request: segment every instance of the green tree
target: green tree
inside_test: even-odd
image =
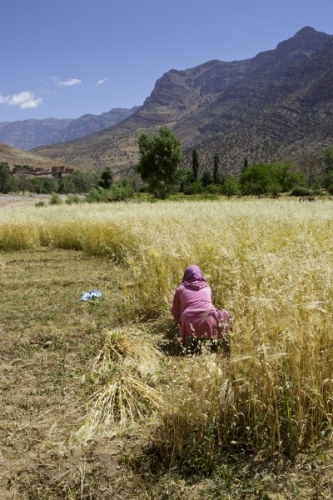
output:
[[[216,153],[215,152],[214,159],[213,176],[213,182],[216,184],[218,184],[220,180],[219,177],[219,155]]]
[[[192,154],[192,169],[193,177],[194,181],[197,181],[198,177],[199,165],[199,160],[198,153],[196,149],[193,149]]]
[[[71,175],[64,177],[65,188],[67,193],[86,193],[90,191],[94,187],[98,184],[100,177],[97,172],[86,172],[79,170],[75,170]]]
[[[320,185],[322,173],[323,174],[322,161],[318,154],[314,152],[306,152],[301,154],[298,161],[298,168],[301,173],[306,177],[307,187],[314,189]]]
[[[108,167],[102,172],[100,180],[98,184],[104,189],[108,190],[111,186],[113,181],[113,175],[111,170],[110,167]]]
[[[323,156],[325,167],[326,173],[333,171],[333,146],[326,148],[323,152]]]
[[[24,195],[25,193],[25,192],[30,190],[30,186],[31,184],[29,180],[29,179],[24,176],[23,176],[21,177],[20,177],[14,181],[16,185],[17,190],[21,191]],[[11,186],[11,192],[13,189],[13,183]]]
[[[166,127],[162,127],[158,135],[150,136],[144,133],[138,138],[140,158],[136,168],[137,171],[140,175],[143,182],[147,183],[149,192],[157,198],[164,199],[173,192],[178,189],[180,180],[180,165],[183,159],[181,144],[172,131]]]
[[[184,192],[184,189],[188,186],[193,182],[193,177],[192,173],[189,169],[185,168],[180,168],[179,171],[179,190],[180,192]]]
[[[58,185],[57,181],[55,179],[51,178],[45,178],[47,179],[37,177],[30,180],[30,184],[29,189],[30,190],[39,194],[45,194],[53,192],[56,192]]]
[[[269,192],[278,192],[282,191],[282,188],[275,179],[269,166],[260,164],[256,164],[246,168],[242,173],[240,177],[240,184],[242,193],[246,195],[251,194],[259,196]]]
[[[239,180],[228,174],[225,178],[223,185],[222,192],[225,195],[229,198],[232,196],[237,196],[240,192]]]
[[[10,185],[9,186],[10,176],[10,170],[9,166],[7,162],[3,162],[1,163],[0,164],[0,192],[3,193],[8,193]]]
[[[333,169],[332,171],[328,171],[324,176],[323,181],[323,185],[331,194],[331,192],[333,188]]]
[[[205,170],[201,178],[201,183],[203,187],[206,187],[213,182],[211,174],[212,173],[207,170]]]
[[[57,193],[60,194],[62,194],[66,192],[66,190],[64,182],[61,179],[58,185]]]
[[[270,165],[270,170],[272,179],[276,185],[281,186],[283,192],[290,191],[296,186],[301,186],[304,182],[304,175],[294,172],[291,170],[293,166],[291,161],[287,160],[283,163],[279,163]]]
[[[113,184],[111,190],[109,191],[110,195],[110,197],[119,200],[125,200],[133,197],[135,192],[134,193],[134,188],[133,184],[130,180],[126,179],[123,179]]]

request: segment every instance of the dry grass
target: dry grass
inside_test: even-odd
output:
[[[95,358],[89,371],[89,375],[97,389],[88,404],[88,413],[82,426],[75,435],[76,440],[85,441],[101,435],[114,435],[125,428],[127,432],[139,423],[148,425],[152,416],[157,410],[162,411],[163,401],[158,385],[159,377],[163,364],[162,354],[153,346],[150,338],[141,330],[129,327],[106,332],[103,347]]]
[[[155,449],[166,464],[180,470],[212,472],[219,469],[221,454],[260,453],[270,459],[287,455],[297,463],[300,452],[330,438],[332,430],[333,399],[332,332],[333,297],[332,276],[332,243],[333,207],[328,200],[306,205],[290,200],[242,200],[226,202],[214,202],[98,205],[31,208],[24,210],[4,208],[0,225],[0,287],[4,296],[0,328],[2,339],[1,387],[3,404],[1,433],[3,445],[1,458],[6,464],[4,479],[21,485],[18,472],[26,469],[23,462],[58,447],[69,447],[74,436],[85,443],[81,449],[100,439],[125,439],[128,428],[145,436],[151,427],[144,424],[154,420],[157,431],[151,435]],[[234,317],[234,329],[231,336],[231,357],[228,362],[219,355],[207,354],[198,358],[169,357],[167,367],[153,346],[154,342],[173,332],[172,320],[168,320],[173,291],[187,264],[199,264],[211,284],[215,305],[231,310]],[[167,483],[175,498],[195,498],[193,489],[173,477]],[[102,289],[103,297],[96,302],[79,303],[80,293],[91,288]],[[51,488],[44,498],[81,498],[73,493],[59,493],[60,478],[56,490]],[[139,486],[138,475],[129,480],[136,483],[143,498],[154,498],[153,486]],[[81,491],[80,482],[72,491]]]
[[[87,387],[82,386],[81,379],[88,365],[102,343],[101,329],[117,321],[117,304],[112,292],[116,285],[115,276],[115,268],[109,262],[96,259],[88,259],[79,252],[45,251],[25,252],[16,252],[2,255],[3,270],[0,281],[0,287],[3,294],[1,320],[0,324],[2,345],[1,356],[1,381],[3,408],[4,412],[9,404],[8,416],[4,417],[2,431],[11,435],[9,444],[15,442],[19,449],[24,446],[20,429],[30,429],[30,422],[38,422],[38,415],[53,408],[57,414],[60,396],[63,409],[68,408],[68,401],[81,412],[80,397],[85,394]],[[98,302],[84,303],[79,301],[82,291],[94,287],[103,290],[103,296]],[[75,427],[75,422],[68,422],[72,428],[65,432],[64,436],[70,434]]]

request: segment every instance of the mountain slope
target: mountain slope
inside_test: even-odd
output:
[[[222,170],[236,173],[241,169],[245,156],[251,161],[275,161],[296,155],[305,148],[319,151],[328,143],[332,142],[333,72],[333,37],[309,27],[305,27],[289,39],[278,44],[276,49],[260,53],[250,60],[226,62],[216,60],[207,62],[197,67],[180,71],[172,70],[165,74],[156,82],[154,90],[139,110],[119,124],[79,140],[45,148],[38,148],[35,153],[47,155],[75,165],[96,166],[110,165],[115,173],[129,171],[138,159],[137,137],[142,131],[153,132],[162,124],[172,128],[181,140],[186,154],[187,165],[190,166],[190,154],[193,147],[198,150],[202,167],[211,168],[215,151],[220,155]]]
[[[73,167],[72,166],[63,162],[43,156],[35,154],[32,152],[20,150],[3,143],[0,143],[0,163],[6,162],[11,167],[18,165],[22,166],[27,165],[31,166],[37,169],[41,168],[50,170],[53,167],[58,167],[63,166],[69,168]]]
[[[139,107],[133,107],[132,109],[118,108],[114,108],[108,112],[103,113],[99,115],[86,114],[76,119],[53,119],[35,120],[33,119],[21,121],[0,123],[0,141],[16,148],[23,150],[29,150],[39,146],[54,144],[71,140],[91,134],[120,122],[136,111]]]

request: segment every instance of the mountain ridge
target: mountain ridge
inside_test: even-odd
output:
[[[245,156],[250,162],[270,162],[296,158],[300,152],[312,151],[319,152],[326,146],[332,144],[333,116],[333,37],[306,25],[289,39],[280,42],[275,49],[259,52],[254,58],[237,61],[210,60],[196,67],[183,70],[172,69],[164,74],[156,81],[154,89],[139,109],[119,123],[74,141],[33,149],[34,154],[42,154],[80,168],[91,168],[111,166],[115,174],[121,175],[133,171],[138,158],[138,137],[143,132],[154,133],[163,125],[170,127],[181,141],[185,152],[185,166],[190,167],[192,149],[198,149],[201,168],[210,169],[213,164],[213,155],[218,152],[220,159],[220,166],[223,171],[236,174],[241,170]]]
[[[130,109],[124,108],[114,108],[99,115],[89,114],[85,114],[78,118],[74,119],[59,119],[51,118],[36,120],[38,119],[29,119],[21,121],[9,122],[0,122],[0,142],[22,150],[30,150],[36,147],[49,145],[76,139],[93,133],[118,123],[126,118],[136,111],[140,107],[136,106]]]
[[[4,143],[0,143],[0,163],[7,163],[11,168],[17,165],[23,166],[28,165],[37,169],[52,170],[52,167],[58,167],[73,168],[73,166],[64,162],[44,156],[35,154],[33,152],[29,151],[20,150],[9,145]]]

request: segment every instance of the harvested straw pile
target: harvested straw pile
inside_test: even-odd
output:
[[[115,434],[131,427],[152,417],[156,411],[161,410],[163,405],[163,400],[156,386],[159,378],[163,356],[152,344],[148,336],[139,330],[128,328],[119,328],[106,333],[103,347],[91,365],[89,374],[95,385],[101,386],[94,394],[88,403],[89,410],[84,423],[74,437],[81,441],[85,441],[98,435]]]

